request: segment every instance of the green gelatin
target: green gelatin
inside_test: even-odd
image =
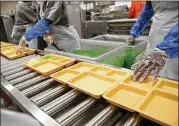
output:
[[[105,49],[99,49],[85,50],[80,49],[72,51],[72,53],[84,56],[92,57],[96,57],[105,53],[106,52],[108,51]]]
[[[46,56],[42,56],[41,59],[46,60],[50,59],[54,57],[53,55],[44,55]]]
[[[132,48],[126,48],[124,56],[111,56],[107,57],[101,61],[99,62],[106,64],[112,65],[117,67],[121,67],[125,68],[130,69],[131,67],[135,62],[136,57],[142,52]]]
[[[118,67],[124,67],[124,56],[121,57],[117,56],[112,56],[108,57],[101,61],[101,63],[112,65]]]
[[[126,48],[125,52],[124,63],[124,65],[125,63],[124,68],[131,69],[131,67],[135,62],[136,57],[142,52],[140,51],[139,51],[133,48]]]

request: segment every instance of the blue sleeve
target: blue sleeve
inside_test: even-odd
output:
[[[141,33],[145,28],[148,24],[151,18],[153,17],[154,13],[152,6],[147,5],[146,4],[143,8],[141,13],[138,19],[132,28],[131,27],[130,34],[133,35],[135,37],[139,37]]]
[[[172,27],[172,28],[164,38],[164,40],[158,45],[156,47],[164,51],[168,54],[170,59],[174,58],[178,58],[178,22],[177,24]]]
[[[45,33],[45,32],[49,31],[50,23],[48,20],[44,19],[40,20],[35,24],[33,28],[29,30],[25,33],[25,37],[27,41],[31,41],[33,39],[37,39],[35,38],[40,37],[44,35]]]

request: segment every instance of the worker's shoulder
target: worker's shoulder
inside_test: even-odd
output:
[[[16,10],[20,10],[18,11],[22,10],[20,11],[24,10],[27,10],[28,9],[28,5],[27,7],[26,5],[22,3],[18,3],[16,6]]]

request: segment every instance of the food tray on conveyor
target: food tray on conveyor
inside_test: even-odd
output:
[[[152,88],[153,90],[153,88],[158,81],[160,79],[158,79],[154,82],[152,82],[152,77],[150,76],[148,77],[141,83],[134,81],[131,79],[133,78],[132,75],[130,75],[126,77],[123,81],[123,83],[124,83],[131,86],[136,87],[143,90],[148,91],[150,91]]]
[[[118,48],[125,44],[124,43],[120,43],[112,42],[109,43],[104,41],[96,40],[80,39],[72,41],[66,42],[64,42],[66,43],[60,46],[60,45],[58,46],[66,51],[64,52],[60,51],[55,49],[51,47],[45,48],[45,51],[48,52],[53,52],[57,54],[66,56],[71,57],[76,59],[80,59],[92,61],[95,61],[100,57]]]
[[[69,66],[73,65],[75,61],[74,59],[62,56],[58,56],[53,54],[48,54],[39,58],[33,59],[31,59],[31,60],[24,63],[27,67],[32,69],[42,74],[43,75],[49,75],[62,69]]]
[[[136,106],[147,94],[147,92],[137,88],[130,86],[129,86],[121,83],[108,90],[103,96],[107,101],[115,105],[123,108],[129,110],[127,111],[135,112],[136,110]]]
[[[68,68],[58,72],[51,75],[51,77],[55,79],[55,80],[64,84],[68,84],[69,86],[77,89],[96,98],[100,98],[102,94],[106,91],[111,87],[115,85],[116,82],[120,81],[125,78],[128,74],[127,72],[120,70],[114,69],[107,67],[102,66],[88,63],[82,62],[70,67],[68,67]]]
[[[9,46],[13,46],[13,44],[8,43],[4,42],[0,42],[0,48]]]
[[[17,47],[17,46],[9,46],[1,48],[1,54],[6,57],[12,60],[23,57],[25,56],[34,54],[34,50],[29,48],[25,48],[24,52],[22,53],[16,53]]]
[[[110,89],[105,93],[103,95],[104,98],[110,103],[123,108],[129,111],[134,112],[138,112],[144,117],[148,119],[158,123],[162,125],[178,125],[178,82],[160,78],[154,83],[151,82],[152,78],[148,77],[145,81],[141,83],[135,82],[132,81],[132,75],[127,75],[122,81]],[[172,116],[166,116],[168,115],[174,115]]]

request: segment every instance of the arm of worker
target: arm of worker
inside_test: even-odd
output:
[[[151,19],[153,17],[154,13],[151,3],[152,2],[147,1],[145,6],[144,6],[140,15],[138,19],[134,25],[131,29],[130,32],[130,36],[128,40],[126,42],[130,45],[136,44],[135,43],[135,38],[139,37],[142,32],[145,28]]]
[[[49,1],[46,3],[46,7],[45,10],[42,15],[41,17],[44,19],[48,19],[49,20],[53,23],[52,24],[57,22],[60,21],[61,17],[62,19],[64,15],[63,16],[61,12],[64,11],[64,7],[63,9],[64,5],[63,7],[64,1]]]
[[[50,21],[46,19],[42,19],[40,20],[36,23],[32,29],[28,30],[25,34],[21,39],[19,43],[19,45],[17,49],[16,53],[20,53],[24,52],[26,45],[27,41],[31,41],[33,39],[37,39],[35,38],[44,36],[45,33],[48,32],[50,27],[51,21]]]
[[[143,8],[141,13],[138,19],[130,31],[130,34],[134,36],[135,38],[140,36],[141,33],[145,28],[153,16],[154,14],[153,8],[151,4],[152,3],[146,2],[146,4]]]
[[[60,1],[48,1],[45,6],[46,7],[44,12],[43,13],[41,17],[42,17],[42,19],[38,21],[32,29],[28,30],[25,34],[25,40],[30,41],[33,39],[36,39],[37,37],[41,37],[45,35],[45,33],[49,31],[50,24],[51,24],[62,16],[60,13],[60,12],[62,9],[62,3],[64,2]]]
[[[133,73],[133,80],[136,81],[143,82],[151,72],[153,75],[152,81],[153,79],[154,83],[157,79],[159,73],[161,69],[162,69],[166,62],[167,58],[171,59],[176,58],[178,58],[178,23],[177,24],[172,27],[172,28],[164,38],[164,39],[160,44],[156,46],[156,49],[154,49],[154,52],[145,57],[146,58],[139,61],[131,67],[133,68],[131,69],[135,69]]]
[[[129,19],[134,17],[134,7],[135,7],[133,2],[132,2],[128,13],[128,17]]]

